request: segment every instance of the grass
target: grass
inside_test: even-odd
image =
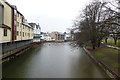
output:
[[[110,53],[114,54],[120,54],[120,53],[118,53],[118,50],[116,49],[105,47],[101,47],[95,51],[99,51],[101,53]]]
[[[87,44],[86,47],[97,59],[101,61],[109,67],[118,74],[118,72],[119,74],[118,69],[120,69],[120,63],[118,61],[118,56],[120,56],[120,50],[115,49],[107,47],[103,45],[104,46],[101,45],[100,47],[96,47],[95,51],[94,49],[93,51],[91,44]],[[108,44],[114,46],[120,47],[120,38],[117,42],[117,45],[114,45],[114,41],[111,37],[110,39],[109,37],[107,45]],[[102,41],[105,42],[105,40]]]
[[[107,44],[114,46],[120,47],[120,38],[118,41],[117,39],[117,44],[115,46],[114,41],[114,39],[112,37],[110,40],[110,37],[107,41]],[[104,38],[102,41],[105,42]]]
[[[120,68],[120,64],[119,63],[115,63],[112,65],[116,68]]]
[[[118,53],[120,50],[118,52],[118,50],[106,47],[102,47],[100,48],[96,48],[98,49],[94,50],[95,56],[97,58],[106,64],[110,67],[117,72],[119,72],[116,70],[120,69],[120,63],[118,63],[118,55],[120,55],[120,53]]]

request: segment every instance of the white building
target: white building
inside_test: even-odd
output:
[[[46,41],[51,41],[56,40],[52,38],[49,34],[50,33],[42,33],[41,36],[41,40]]]
[[[39,24],[38,25],[35,23],[28,23],[33,27],[34,31],[33,29],[33,36],[34,34],[33,38],[33,42],[40,42],[41,38],[41,28]]]
[[[67,41],[71,40],[71,36],[70,33],[65,33],[64,36],[64,40]]]

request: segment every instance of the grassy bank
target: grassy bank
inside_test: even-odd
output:
[[[117,49],[110,48],[103,46],[99,48],[94,49],[96,50],[91,50],[93,49],[89,46],[89,47],[86,48],[92,53],[92,55],[96,56],[94,57],[101,61],[110,68],[112,69],[110,70],[112,70],[118,74],[118,69],[120,69],[120,63],[118,61],[119,58],[117,57],[120,56],[120,50],[115,50]]]
[[[120,70],[120,63],[118,63],[118,57],[120,54],[118,51],[118,50],[110,48],[104,47],[100,48],[95,50],[95,56],[99,59],[101,60],[106,64],[111,67],[111,68],[117,72],[118,70],[119,68]]]

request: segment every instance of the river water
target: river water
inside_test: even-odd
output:
[[[85,53],[82,48],[72,47],[74,46],[69,45],[69,42],[65,42],[67,43],[46,43],[39,47],[32,49],[29,50],[23,54],[10,61],[3,64],[2,68],[3,78],[107,78],[108,76],[96,65],[94,63]]]

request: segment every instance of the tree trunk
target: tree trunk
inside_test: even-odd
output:
[[[93,50],[95,50],[95,43],[93,41],[92,46]]]
[[[117,42],[117,39],[114,39],[114,43],[116,46]]]
[[[109,38],[105,38],[105,43],[107,43],[107,39]]]
[[[95,50],[95,45],[91,46],[93,47],[93,50]]]

